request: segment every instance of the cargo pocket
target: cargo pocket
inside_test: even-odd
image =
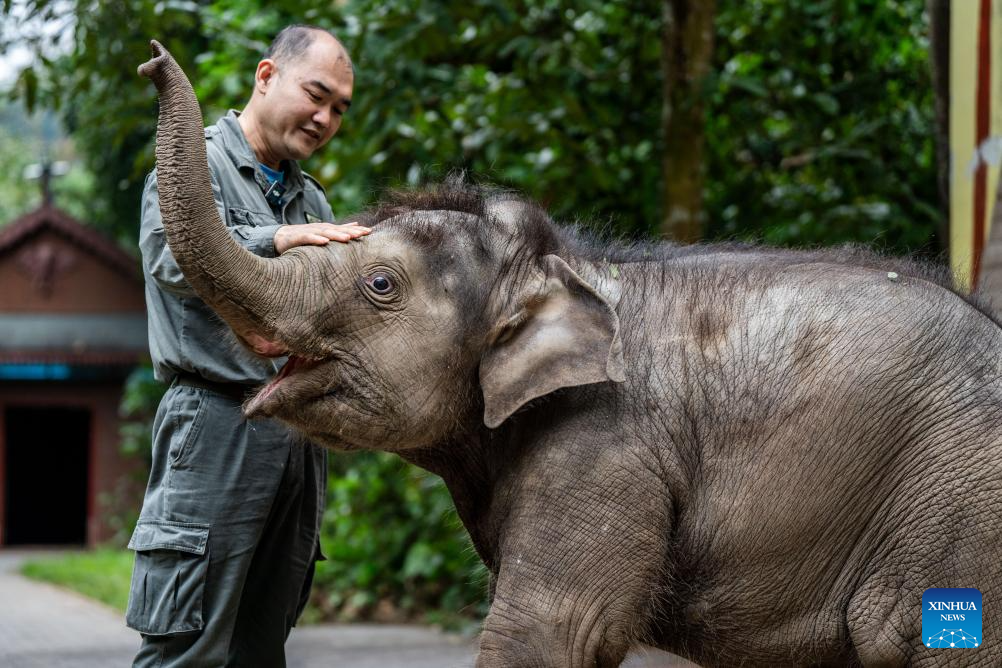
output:
[[[203,611],[203,593],[208,561],[206,550],[209,525],[177,522],[141,520],[137,525],[128,547],[136,552],[135,562],[125,623],[131,628],[146,635],[169,635],[199,631],[204,627]]]

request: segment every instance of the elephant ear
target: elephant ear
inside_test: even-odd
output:
[[[480,382],[485,402],[484,422],[490,428],[495,428],[527,402],[561,388],[608,381],[623,382],[625,378],[618,316],[607,301],[556,255],[546,255],[543,260],[543,275],[520,305],[518,312],[495,328],[489,348],[481,360]]]

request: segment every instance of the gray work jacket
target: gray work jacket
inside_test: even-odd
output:
[[[143,195],[140,241],[144,269],[150,350],[156,379],[169,384],[180,372],[193,373],[210,381],[251,384],[262,383],[275,373],[286,358],[262,359],[252,354],[239,344],[234,334],[190,288],[167,245],[159,205],[155,169],[147,178]],[[237,112],[231,111],[214,125],[205,129],[207,155],[213,193],[220,215],[234,239],[255,254],[266,257],[275,257],[273,238],[280,225],[333,220],[333,214],[321,186],[291,161],[284,162],[286,191],[280,205],[271,206],[264,196],[269,184],[237,120]]]

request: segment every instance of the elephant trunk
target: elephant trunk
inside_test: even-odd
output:
[[[157,174],[161,213],[169,246],[186,279],[196,293],[240,335],[250,341],[275,341],[278,337],[276,324],[285,321],[289,311],[297,306],[279,298],[283,284],[290,285],[296,268],[285,258],[264,259],[243,248],[230,236],[219,216],[211,189],[201,112],[193,89],[182,69],[162,45],[151,40],[153,58],[138,68],[138,73],[152,80],[158,90],[160,105],[156,139]],[[279,354],[280,342],[268,349],[268,354]]]

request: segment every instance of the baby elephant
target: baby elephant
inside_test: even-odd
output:
[[[199,106],[183,72],[156,43],[154,59],[141,67],[161,94],[157,149],[162,214],[171,248],[188,281],[244,340],[267,341],[291,356],[281,373],[244,405],[247,416],[278,416],[312,441],[340,450],[387,449],[443,477],[482,559],[493,573],[493,602],[482,633],[478,667],[617,667],[632,644],[642,641],[710,665],[1002,665],[1002,330],[995,320],[920,266],[899,265],[859,252],[804,252],[712,246],[604,244],[553,222],[535,205],[512,195],[454,184],[398,197],[354,219],[374,229],[365,241],[295,249],[271,260],[251,255],[229,237],[212,201]],[[978,588],[984,597],[984,635],[973,649],[946,648],[922,629],[923,593],[927,588]]]

